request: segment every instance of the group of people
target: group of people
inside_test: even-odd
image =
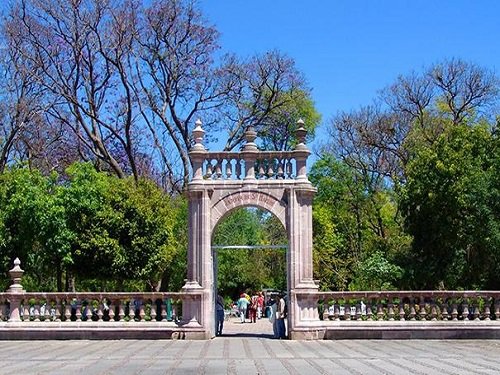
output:
[[[239,298],[235,304],[241,323],[245,323],[249,319],[251,323],[256,323],[257,319],[267,316],[272,324],[274,338],[282,339],[286,337],[286,329],[285,320],[287,316],[287,304],[283,293],[271,296],[266,302],[262,292],[258,292],[251,295],[245,293],[241,293]],[[219,294],[216,299],[216,314],[217,318],[216,335],[221,336],[225,317],[224,304],[224,300]]]
[[[251,323],[256,323],[256,319],[261,319],[263,313],[264,305],[264,297],[261,291],[250,296],[246,293],[242,293],[236,304],[239,312],[241,323],[245,323],[247,316]]]

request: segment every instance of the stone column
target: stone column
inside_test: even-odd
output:
[[[193,168],[193,179],[188,185],[189,214],[188,233],[187,270],[187,280],[181,291],[187,294],[186,298],[183,301],[183,324],[190,326],[200,326],[202,323],[202,294],[203,288],[200,283],[202,279],[202,246],[204,233],[203,224],[204,206],[203,208],[204,182],[202,174],[202,168],[207,152],[202,142],[204,133],[201,121],[197,119],[195,128],[193,131],[193,136],[195,143],[189,153]]]

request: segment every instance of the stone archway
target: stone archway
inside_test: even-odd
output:
[[[188,278],[183,290],[185,293],[202,294],[203,298],[188,300],[183,306],[183,317],[187,325],[206,328],[206,338],[214,336],[213,291],[214,282],[211,246],[212,232],[219,221],[232,210],[241,207],[254,206],[265,209],[275,215],[285,227],[288,239],[289,247],[287,254],[287,272],[289,299],[288,317],[289,337],[294,338],[314,337],[316,333],[314,325],[319,321],[313,295],[317,292],[318,288],[313,279],[312,248],[312,200],[315,190],[306,176],[306,160],[310,153],[304,143],[306,132],[300,121],[297,132],[298,144],[294,151],[279,152],[259,151],[254,142],[256,134],[251,128],[246,131],[245,136],[246,143],[241,152],[207,152],[202,143],[204,131],[201,127],[201,122],[198,122],[193,134],[196,142],[190,154],[193,165],[193,177],[188,186],[189,213]]]

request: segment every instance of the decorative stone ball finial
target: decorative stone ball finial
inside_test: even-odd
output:
[[[194,150],[205,150],[204,146],[203,145],[203,139],[205,132],[202,128],[202,123],[200,119],[197,119],[195,123],[196,127],[193,131],[193,135],[195,143],[193,147]]]
[[[296,136],[299,144],[304,144],[307,133],[307,131],[304,127],[304,122],[301,118],[297,121],[297,125]]]
[[[22,276],[24,272],[25,271],[20,268],[21,261],[20,263],[19,257],[14,260],[14,266],[10,271],[9,269],[9,274],[13,282],[9,289],[9,292],[22,292],[23,290],[22,285],[20,284]]]

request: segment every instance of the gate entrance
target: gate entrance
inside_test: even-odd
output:
[[[240,152],[208,152],[202,143],[204,131],[199,120],[193,132],[195,144],[190,152],[193,168],[193,177],[188,186],[189,214],[188,267],[187,281],[182,290],[186,293],[201,294],[202,298],[194,298],[183,305],[183,316],[186,325],[204,328],[207,338],[215,336],[214,307],[214,264],[211,246],[212,234],[218,222],[236,208],[253,206],[265,210],[276,216],[286,230],[288,241],[287,261],[288,319],[289,338],[312,338],[316,336],[315,326],[318,322],[318,314],[314,294],[319,290],[313,279],[312,244],[312,200],[315,190],[306,175],[306,161],[310,153],[305,143],[306,131],[303,126],[303,122],[299,120],[296,134],[298,143],[293,151],[260,151],[254,142],[258,134],[250,127],[244,134],[246,144]]]
[[[288,293],[285,286],[284,288],[272,288],[275,293],[269,293],[270,288],[250,289],[256,292],[263,292],[264,300],[264,308],[261,317],[258,317],[258,320],[263,319],[256,327],[250,324],[250,327],[244,327],[239,324],[235,324],[235,321],[239,323],[240,319],[234,310],[226,311],[223,333],[224,336],[242,336],[247,337],[251,336],[258,337],[273,337],[273,326],[267,314],[269,306],[267,305],[270,295],[275,295],[279,290]],[[288,245],[285,244],[281,245],[218,245],[212,246],[212,257],[214,264],[214,287],[213,292],[216,297],[220,292],[220,287],[218,278],[219,270],[219,251],[224,250],[234,251],[251,250],[251,251],[266,250],[285,251],[285,257],[288,250]],[[216,320],[215,300],[213,309]],[[240,293],[245,290],[239,290]]]

